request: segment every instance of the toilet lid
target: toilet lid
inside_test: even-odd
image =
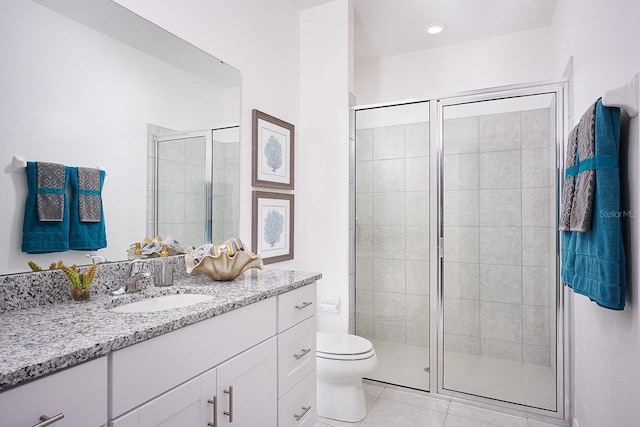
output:
[[[337,333],[317,332],[317,351],[321,353],[337,355],[361,355],[370,352],[373,348],[371,342],[361,337],[349,334],[341,333]]]

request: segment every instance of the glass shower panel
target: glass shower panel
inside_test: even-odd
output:
[[[207,160],[206,152],[207,138],[203,136],[168,138],[157,141],[157,185],[156,189],[157,207],[157,230],[156,234],[164,238],[171,236],[175,238],[184,246],[198,246],[203,243],[206,226],[205,215],[205,200]]]
[[[442,275],[444,331],[443,389],[549,410],[556,410],[556,220],[557,188],[555,175],[556,155],[555,94],[551,93],[443,106],[442,111],[443,140],[442,213],[444,252]]]
[[[356,236],[355,263],[356,279],[355,334],[371,340],[378,356],[378,367],[368,378],[422,390],[429,389],[429,113],[429,102],[415,103],[357,110],[355,116],[356,131],[355,144],[355,196]]]

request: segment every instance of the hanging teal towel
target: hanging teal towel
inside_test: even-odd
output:
[[[28,191],[25,206],[23,225],[22,252],[34,254],[67,251],[69,247],[69,206],[66,199],[66,188],[69,177],[69,168],[65,168],[63,165],[47,164],[48,168],[43,168],[38,172],[38,162],[27,162],[26,172]]]
[[[105,177],[105,172],[97,169],[70,168],[71,202],[71,213],[69,239],[69,249],[93,251],[107,246],[105,223],[101,195]],[[99,173],[99,183],[97,178]]]
[[[601,306],[616,310],[624,310],[626,285],[626,263],[623,239],[622,216],[620,193],[620,180],[618,167],[620,126],[620,110],[616,108],[604,107],[599,99],[596,106],[595,133],[595,156],[584,165],[579,165],[579,170],[596,169],[596,180],[591,229],[585,232],[569,231],[562,231],[562,265],[561,277],[563,282],[577,293],[587,296]]]

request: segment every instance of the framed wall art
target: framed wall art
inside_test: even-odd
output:
[[[252,113],[252,185],[257,186],[291,190],[294,190],[294,139],[295,127],[291,124],[254,109]]]
[[[252,251],[262,257],[264,264],[268,264],[293,259],[294,255],[294,194],[253,191],[252,216]]]

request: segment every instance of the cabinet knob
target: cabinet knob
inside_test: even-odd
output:
[[[303,411],[299,414],[294,414],[294,419],[295,417],[296,421],[300,421],[300,419],[304,417],[304,416],[311,408],[311,406],[305,406],[307,407],[302,407]]]
[[[45,427],[50,425],[64,418],[64,413],[60,413],[52,417],[49,417],[45,415],[40,415],[40,420],[41,422],[33,426],[34,427]]]

